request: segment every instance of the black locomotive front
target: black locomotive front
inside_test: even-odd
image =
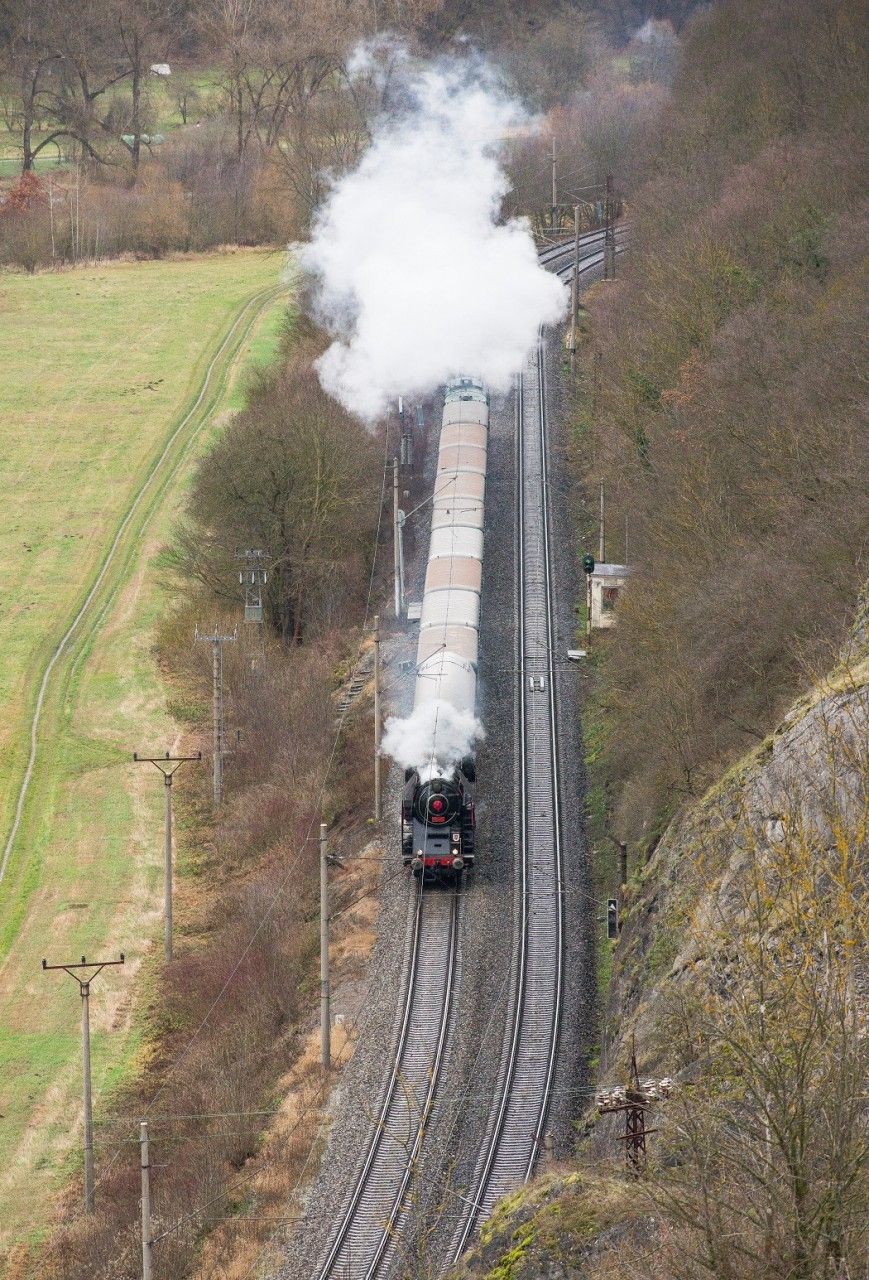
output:
[[[451,777],[437,777],[422,783],[417,771],[407,770],[402,807],[402,850],[404,865],[410,867],[415,876],[430,880],[458,878],[465,869],[473,867],[475,815],[471,786],[474,770],[468,762]]]

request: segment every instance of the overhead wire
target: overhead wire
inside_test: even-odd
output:
[[[265,909],[259,922],[205,1015],[196,1028],[182,1051],[168,1067],[159,1086],[145,1107],[143,1119],[149,1115],[154,1104],[165,1088],[172,1074],[188,1056],[197,1038],[208,1024],[213,1013],[222,1000],[247,955],[265,926],[298,866],[305,847],[311,839],[316,817],[312,815],[305,837],[290,864],[286,873]],[[367,628],[376,572],[386,490],[389,444],[388,426],[384,434],[384,459],[380,497],[363,621],[363,631]],[[312,814],[321,813],[326,787],[349,708],[345,707],[340,715],[324,772],[317,803]],[[97,1178],[95,1186],[102,1184],[111,1172],[121,1153],[119,1149],[106,1168]],[[350,676],[357,674],[360,659],[358,655]],[[79,1209],[73,1220],[84,1211]]]
[[[249,939],[210,1006],[182,1050],[164,1072],[162,1081],[144,1109],[144,1118],[150,1115],[155,1102],[162,1094],[172,1075],[187,1058],[199,1036],[209,1024],[213,1014],[223,999],[245,959],[274,911],[300,861],[305,847],[310,841],[315,821],[312,815],[306,835]],[[367,628],[377,564],[377,554],[382,526],[388,464],[389,436],[388,428],[384,433],[384,463],[372,562],[366,598],[363,627]],[[341,713],[327,761],[320,789],[318,810],[322,811],[322,803],[349,707],[345,706]],[[98,1176],[96,1185],[104,1183],[121,1154],[119,1147],[106,1169]],[[359,665],[358,655],[350,675],[355,675]],[[367,891],[357,901],[370,895],[372,891]],[[452,556],[449,576],[452,583]],[[457,476],[447,483],[455,483]],[[346,905],[341,912],[350,908]]]

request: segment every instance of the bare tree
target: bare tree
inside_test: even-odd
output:
[[[674,1277],[748,1280],[759,1275],[800,1280],[857,1274],[865,1229],[865,1160],[869,1148],[863,1090],[867,1062],[864,978],[867,896],[864,858],[869,838],[869,755],[866,748],[867,695],[846,673],[836,679],[846,690],[807,716],[797,760],[785,755],[773,784],[707,810],[708,845],[689,874],[705,885],[688,934],[691,962],[667,997],[661,1030],[685,1082],[658,1118],[667,1162],[648,1183],[649,1194],[681,1230],[670,1269]]]
[[[270,576],[264,600],[271,625],[288,641],[299,644],[311,632],[328,625],[337,597],[358,598],[372,550],[367,541],[376,521],[378,461],[371,437],[321,390],[314,371],[299,360],[280,373],[262,380],[250,393],[249,402],[199,468],[192,495],[193,524],[181,535],[181,555],[187,569],[221,595],[235,598],[237,576],[236,551],[239,546],[259,546],[269,553]]]
[[[0,0],[0,102],[7,129],[19,137],[22,154],[22,172],[33,170],[36,156],[68,132],[62,127],[51,128],[45,136],[35,142],[34,133],[50,116],[50,106],[53,95],[53,84],[58,75],[61,57],[55,38],[53,5],[36,4],[33,0]]]
[[[151,64],[166,57],[172,39],[176,37],[181,14],[181,0],[110,0],[110,14],[125,72],[125,78],[129,78],[131,97],[129,124],[130,142],[124,142],[131,157],[131,182],[135,183],[139,170],[143,131],[143,113]]]

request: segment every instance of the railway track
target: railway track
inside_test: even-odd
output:
[[[541,335],[533,359],[516,383],[517,561],[517,666],[520,676],[517,746],[519,805],[517,828],[517,958],[512,995],[513,1020],[501,1066],[496,1105],[450,1251],[455,1260],[462,1253],[479,1222],[487,1216],[500,1196],[530,1178],[542,1140],[557,1050],[562,981],[563,875],[553,644],[554,624],[547,471],[547,442],[544,343]]]
[[[540,250],[537,255],[540,264],[548,267],[563,258],[573,260],[575,245],[573,235],[570,239]],[[581,255],[583,250],[598,243],[602,245],[605,233],[603,229],[599,229],[580,235],[580,241]]]
[[[449,1254],[457,1258],[498,1198],[530,1177],[542,1139],[557,1050],[562,977],[562,869],[553,642],[553,616],[548,498],[544,342],[541,334],[534,357],[516,384],[518,625],[517,666],[520,672],[519,731],[517,744],[519,808],[516,886],[517,951],[508,1030],[486,1138],[453,1235]],[[371,1280],[389,1275],[400,1265],[405,1223],[413,1204],[413,1180],[436,1095],[439,1072],[446,1050],[456,976],[460,894],[417,889],[411,954],[401,1026],[384,1098],[342,1218],[316,1273],[317,1280]],[[592,272],[603,263],[603,231],[581,237],[581,273]],[[573,273],[574,244],[545,251],[540,260],[564,280]]]
[[[422,890],[421,880],[416,892],[410,972],[399,1040],[385,1097],[347,1209],[317,1275],[320,1280],[366,1280],[387,1273],[401,1250],[403,1221],[413,1198],[412,1182],[434,1098],[447,1039],[456,968],[460,894],[458,890]]]

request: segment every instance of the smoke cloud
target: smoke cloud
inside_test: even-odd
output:
[[[433,701],[417,706],[408,718],[387,718],[382,744],[382,750],[404,768],[417,768],[423,781],[447,772],[470,753],[475,742],[485,736],[481,722],[470,712],[460,711],[444,701]]]
[[[372,141],[355,171],[336,181],[315,222],[311,241],[301,252],[302,264],[315,279],[314,308],[318,319],[336,339],[317,363],[324,389],[365,421],[376,419],[395,394],[427,394],[458,372],[480,374],[494,391],[506,391],[535,341],[538,325],[558,321],[567,304],[562,284],[540,267],[526,220],[497,221],[508,183],[501,162],[508,132],[528,123],[522,106],[506,93],[490,66],[477,57],[420,64],[403,52],[398,59],[399,88],[393,91],[394,107],[375,124]],[[356,65],[370,72],[372,55],[362,51]]]

